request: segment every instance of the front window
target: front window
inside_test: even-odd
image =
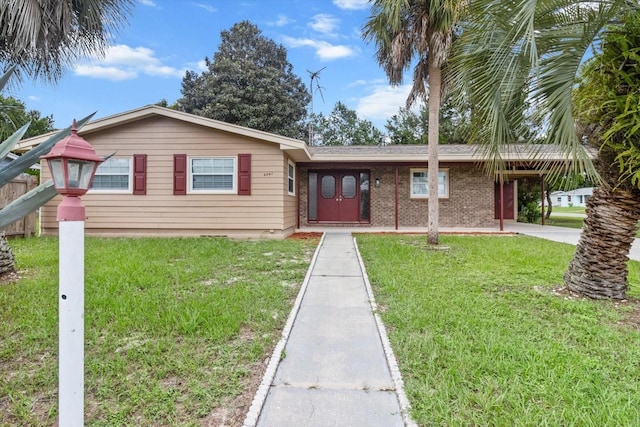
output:
[[[132,192],[131,184],[132,182],[131,176],[132,166],[131,168],[132,158],[116,158],[112,157],[101,163],[98,167],[91,186],[91,191],[118,192]]]
[[[294,195],[295,193],[295,167],[293,163],[292,162],[288,162],[288,194],[290,195]]]
[[[190,174],[189,185],[189,191],[194,192],[225,193],[236,193],[236,157],[207,157],[205,158],[190,158],[189,169]]]
[[[427,169],[422,168],[420,169],[410,169],[411,179],[411,198],[428,198],[428,173]],[[440,169],[438,175],[438,198],[445,198],[449,197],[449,173],[448,169]]]

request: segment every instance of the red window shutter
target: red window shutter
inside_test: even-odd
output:
[[[238,154],[238,195],[251,195],[251,154]]]
[[[147,154],[134,154],[133,159],[133,195],[146,195],[146,174]]]
[[[174,195],[186,195],[187,191],[187,158],[186,154],[174,154]]]

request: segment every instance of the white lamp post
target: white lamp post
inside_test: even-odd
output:
[[[84,425],[84,232],[85,208],[80,199],[89,189],[98,165],[103,161],[87,141],[77,135],[76,123],[74,119],[70,135],[56,144],[49,153],[41,158],[47,160],[56,190],[64,197],[57,209],[57,219],[59,223],[59,426],[64,427],[80,427]]]

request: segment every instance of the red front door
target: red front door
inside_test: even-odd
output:
[[[332,171],[330,172],[323,172],[318,174],[318,221],[337,222],[359,222],[360,192],[359,173],[355,172],[348,172]]]

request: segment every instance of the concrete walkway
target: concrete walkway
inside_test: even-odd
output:
[[[369,284],[351,234],[343,232],[327,232],[324,236],[312,264],[298,301],[292,313],[293,323],[289,333],[285,327],[284,344],[277,347],[272,360],[281,358],[274,372],[267,372],[245,422],[245,426],[277,427],[298,426],[312,427],[317,426],[390,427],[414,424],[405,416],[408,405],[395,360],[379,318],[374,314]]]

